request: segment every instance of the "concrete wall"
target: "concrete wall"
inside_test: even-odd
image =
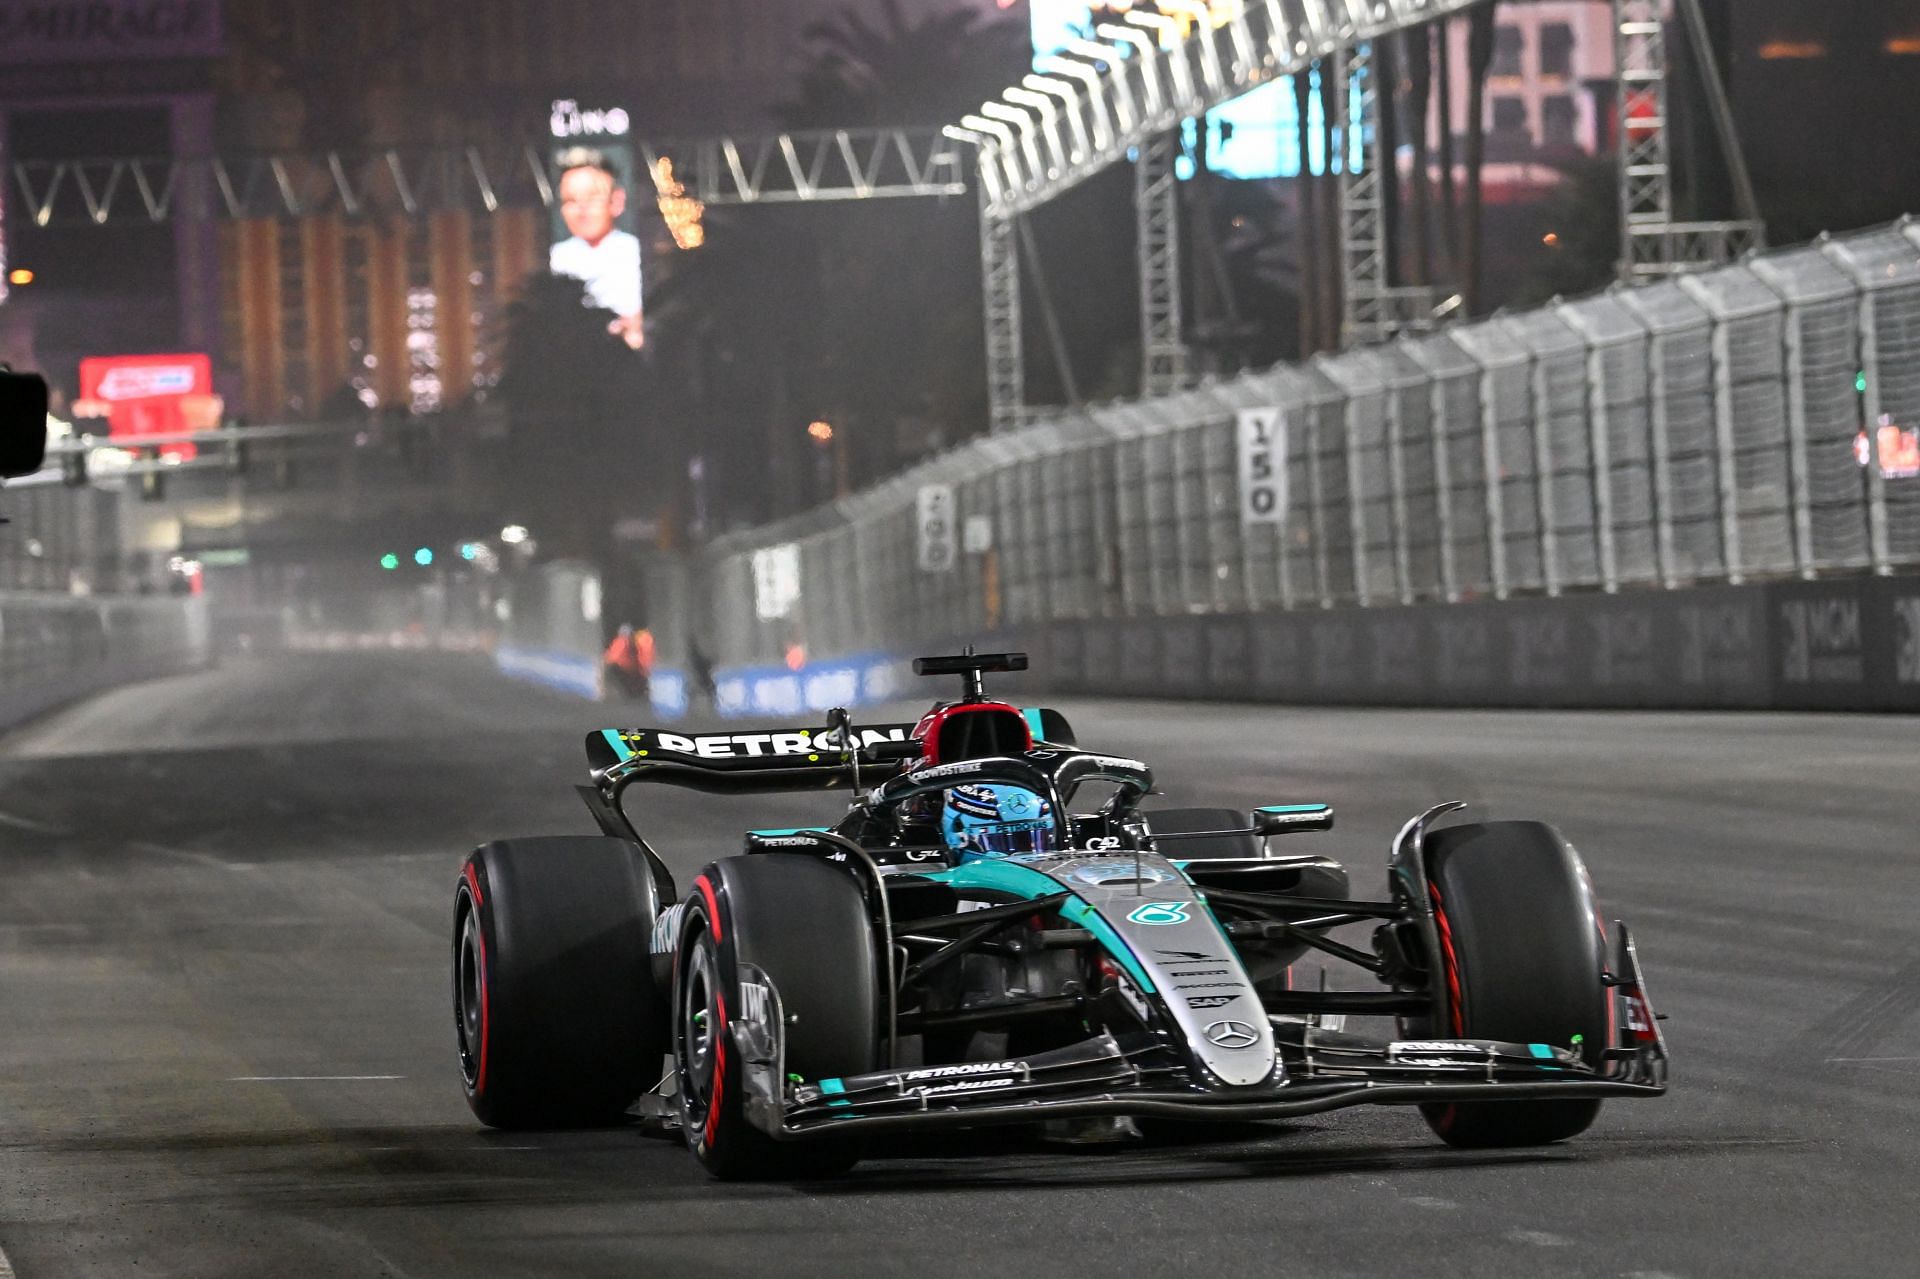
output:
[[[79,597],[51,594],[7,593],[0,596],[0,730],[14,726],[61,705],[121,683],[199,668],[210,661],[211,649],[205,601],[181,597]]]

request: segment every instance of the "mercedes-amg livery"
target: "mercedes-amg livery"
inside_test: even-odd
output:
[[[1579,855],[1552,827],[1533,821],[1471,822],[1448,802],[1409,820],[1390,849],[1384,900],[1355,899],[1345,867],[1328,857],[1273,845],[1333,825],[1327,804],[1292,802],[1241,809],[1144,807],[1156,790],[1146,762],[1079,748],[1063,716],[987,698],[983,673],[1025,669],[1023,654],[968,655],[918,660],[920,674],[962,676],[965,691],[913,723],[860,726],[836,710],[825,727],[703,734],[611,729],[587,737],[592,783],[579,788],[604,835],[515,839],[483,845],[467,859],[455,889],[453,996],[467,1100],[483,1123],[507,1129],[642,1121],[679,1134],[710,1173],[728,1178],[823,1176],[847,1169],[878,1132],[1020,1124],[1091,1140],[1123,1136],[1138,1122],[1275,1119],[1359,1104],[1415,1105],[1442,1140],[1464,1147],[1556,1142],[1586,1129],[1604,1100],[1663,1093],[1667,1052],[1626,925],[1603,920]],[[747,831],[742,854],[708,864],[683,892],[629,810],[635,784],[661,782],[716,794],[844,790],[846,815],[830,826]],[[1314,950],[1376,978],[1369,990],[1295,986],[1294,964]],[[1390,1029],[1374,1036],[1347,1030],[1354,1016]]]

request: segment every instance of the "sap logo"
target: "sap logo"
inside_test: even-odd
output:
[[[1189,1007],[1195,1009],[1210,1009],[1222,1007],[1232,1003],[1239,996],[1219,995],[1187,997],[1186,1002]]]

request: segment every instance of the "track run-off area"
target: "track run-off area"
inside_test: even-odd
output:
[[[1207,1275],[1681,1276],[1910,1274],[1920,1248],[1920,723],[1910,717],[1348,710],[1082,699],[1061,702],[1084,744],[1149,760],[1170,806],[1331,801],[1338,829],[1304,839],[1348,862],[1356,895],[1382,895],[1387,845],[1402,821],[1436,801],[1465,798],[1488,815],[1554,821],[1587,858],[1605,911],[1632,924],[1674,1057],[1665,1099],[1609,1105],[1585,1137],[1543,1150],[1483,1153],[1446,1149],[1411,1110],[1355,1109],[1285,1124],[1155,1135],[1144,1145],[1056,1149],[1025,1133],[896,1142],[840,1181],[796,1186],[711,1183],[681,1148],[635,1130],[502,1134],[481,1129],[462,1100],[448,993],[452,889],[463,853],[489,837],[594,831],[571,785],[585,779],[584,732],[647,718],[502,681],[479,658],[373,654],[262,657],[112,692],[0,739],[0,1254],[21,1279],[84,1275]],[[657,791],[633,810],[684,884],[702,861],[738,850],[742,829],[829,818],[842,801],[830,795],[723,798]]]

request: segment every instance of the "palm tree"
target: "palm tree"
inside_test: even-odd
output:
[[[985,20],[978,10],[957,6],[916,20],[908,17],[899,0],[880,0],[877,23],[862,9],[846,8],[833,18],[808,25],[802,35],[815,49],[815,61],[801,75],[799,95],[779,111],[784,121],[793,128],[841,127],[865,124],[896,125],[939,125],[956,119],[1022,76],[1029,54],[1025,25],[1009,20]]]
[[[1485,89],[1493,54],[1498,0],[1488,0],[1469,14],[1468,60],[1470,73],[1466,148],[1467,182],[1465,218],[1465,247],[1464,292],[1468,314],[1480,314],[1484,290],[1483,197],[1482,183],[1485,154]]]

